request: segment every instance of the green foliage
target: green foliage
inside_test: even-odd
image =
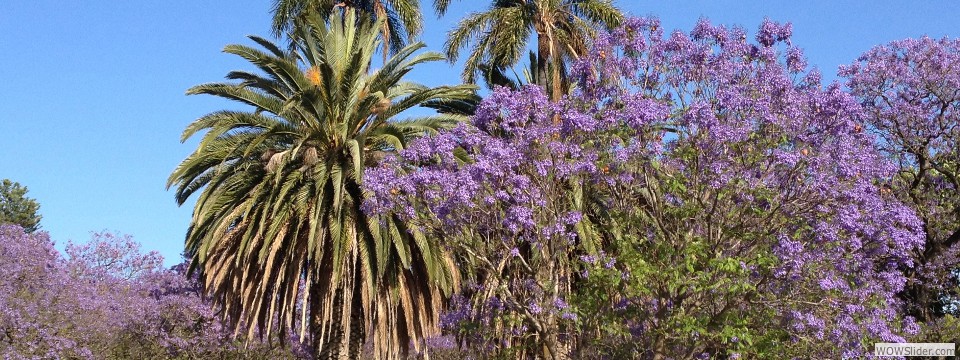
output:
[[[370,19],[379,20],[378,31],[382,41],[389,49],[383,49],[385,61],[387,53],[396,53],[409,43],[413,42],[421,34],[423,21],[419,1],[413,0],[349,0],[341,1],[319,0],[274,0],[272,29],[277,36],[289,32],[295,37],[298,22],[302,22],[312,16],[318,16],[322,19],[326,19],[335,13],[341,12],[345,9],[350,9]]]
[[[920,333],[910,339],[911,342],[924,343],[928,342],[933,343],[953,343],[960,344],[960,319],[949,314],[923,325]]]
[[[497,83],[497,78],[502,78],[502,71],[513,67],[526,55],[530,39],[536,37],[536,53],[531,62],[536,65],[535,70],[528,78],[537,79],[537,84],[552,90],[552,100],[558,100],[563,87],[567,82],[564,72],[566,61],[578,58],[586,54],[589,39],[597,34],[598,29],[611,29],[623,21],[623,13],[609,0],[591,0],[583,1],[561,0],[534,0],[530,1],[494,1],[487,11],[470,14],[459,22],[455,29],[451,30],[444,46],[447,57],[452,61],[456,61],[462,52],[469,48],[462,75],[464,80],[471,83],[476,81],[477,75],[491,83]],[[449,1],[436,1],[435,6],[439,14],[446,11]]]
[[[443,59],[434,52],[415,54],[425,46],[420,42],[401,48],[377,70],[371,70],[371,61],[379,44],[378,32],[384,21],[371,22],[351,10],[322,19],[314,14],[295,28],[294,49],[287,51],[262,38],[252,37],[265,50],[230,44],[225,51],[251,61],[263,74],[233,71],[227,77],[241,82],[198,85],[188,94],[208,94],[252,105],[253,111],[220,111],[199,118],[184,131],[184,140],[206,130],[196,151],[183,161],[168,180],[181,204],[194,193],[200,192],[185,245],[194,269],[200,270],[206,286],[236,326],[246,326],[250,337],[257,331],[267,334],[293,331],[313,342],[315,352],[355,356],[364,342],[372,343],[376,357],[393,358],[406,351],[408,345],[438,331],[436,324],[444,299],[458,284],[457,275],[442,247],[392,218],[368,217],[360,208],[364,195],[361,188],[363,168],[404,147],[413,138],[457,123],[463,116],[440,115],[400,120],[398,114],[428,101],[459,101],[473,98],[473,86],[429,87],[403,79],[418,64]]]
[[[573,303],[581,311],[581,334],[600,334],[600,336],[584,336],[583,355],[606,356],[614,358],[633,358],[650,350],[632,340],[640,323],[657,325],[643,331],[648,343],[669,348],[682,347],[692,336],[702,349],[722,349],[751,358],[784,346],[787,335],[766,325],[775,320],[775,313],[763,310],[756,274],[770,272],[780,262],[763,246],[731,253],[724,245],[757,242],[769,230],[758,226],[728,227],[726,219],[742,218],[741,211],[759,219],[773,213],[768,210],[749,207],[741,208],[725,205],[736,190],[720,191],[705,186],[687,187],[695,181],[654,170],[646,188],[622,189],[620,196],[638,201],[641,207],[611,208],[601,226],[611,235],[605,246],[607,252],[596,261],[585,263],[581,271],[582,281]],[[696,234],[687,227],[696,220],[715,217],[716,237]],[[714,214],[694,197],[713,198],[725,214]],[[649,319],[651,307],[655,309],[656,321]],[[744,303],[753,303],[752,308],[743,308]],[[764,196],[761,191],[753,193],[758,197]],[[675,198],[673,205],[664,204]]]
[[[38,214],[40,205],[33,199],[26,196],[28,189],[18,183],[5,178],[0,185],[0,223],[10,223],[18,225],[24,228],[26,232],[30,233],[39,229],[42,216]]]

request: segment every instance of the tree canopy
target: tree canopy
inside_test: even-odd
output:
[[[27,232],[33,232],[40,229],[40,223],[42,216],[38,213],[40,206],[37,201],[27,196],[28,189],[18,183],[5,178],[0,185],[0,223],[7,223],[19,225]]]
[[[240,331],[267,333],[296,331],[301,341],[311,343],[316,356],[358,356],[362,344],[371,344],[375,357],[392,359],[404,353],[412,340],[416,349],[425,337],[437,333],[437,324],[444,300],[458,285],[458,275],[448,254],[435,242],[391,217],[372,217],[361,210],[363,169],[390,153],[404,149],[410,140],[451,125],[463,117],[455,115],[437,115],[398,120],[400,113],[429,101],[467,99],[473,96],[473,85],[429,87],[405,80],[406,74],[421,63],[443,59],[437,52],[415,53],[425,46],[420,42],[403,47],[376,71],[370,65],[380,41],[377,34],[382,21],[369,21],[351,9],[324,19],[314,15],[298,27],[293,50],[287,51],[262,38],[252,37],[264,50],[241,45],[227,46],[226,51],[252,62],[262,73],[232,71],[227,77],[240,82],[205,84],[190,89],[189,94],[210,94],[253,106],[251,111],[220,111],[202,117],[185,129],[184,139],[206,130],[198,147],[172,174],[168,184],[177,186],[177,199],[181,204],[194,193],[200,192],[185,245],[194,269],[199,270],[207,289]]]
[[[873,342],[902,342],[919,331],[913,317],[898,314],[906,278],[901,270],[916,265],[911,253],[923,247],[923,227],[913,211],[882,185],[896,172],[863,129],[860,104],[837,84],[822,86],[818,72],[808,70],[801,51],[789,44],[791,25],[764,21],[751,43],[742,29],[728,29],[703,20],[690,32],[665,35],[657,19],[628,19],[621,28],[594,39],[593,51],[571,67],[577,91],[553,104],[542,88],[498,89],[480,105],[470,123],[414,142],[398,157],[368,171],[366,187],[376,195],[367,201],[372,210],[403,215],[458,251],[471,282],[444,322],[470,346],[506,356],[549,358],[604,356],[615,358],[787,358],[798,355],[847,359],[867,355]]]

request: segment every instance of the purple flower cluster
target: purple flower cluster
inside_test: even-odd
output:
[[[631,141],[653,141],[655,145],[639,143],[639,148],[663,150],[616,157],[618,163],[649,164],[631,178],[655,179],[662,173],[684,181],[679,193],[666,193],[665,201],[678,207],[688,206],[690,200],[703,204],[705,194],[730,194],[731,203],[715,200],[705,210],[718,207],[729,214],[710,224],[688,223],[685,227],[694,235],[708,240],[715,236],[705,230],[767,225],[760,220],[783,219],[777,228],[770,228],[773,252],[781,263],[770,271],[776,280],[769,288],[759,289],[761,296],[795,298],[811,295],[811,303],[827,295],[832,300],[817,306],[797,306],[806,315],[848,320],[829,329],[835,343],[859,349],[862,336],[880,339],[902,339],[898,333],[897,294],[906,283],[901,269],[913,267],[912,252],[922,247],[922,226],[912,210],[884,193],[881,184],[894,174],[894,167],[873,147],[874,138],[862,130],[865,115],[858,101],[835,84],[823,88],[815,71],[793,80],[806,66],[801,50],[789,45],[791,26],[765,21],[756,36],[759,45],[747,44],[744,30],[714,26],[702,19],[690,35],[676,32],[664,38],[654,20],[628,20],[623,28],[597,40],[600,51],[574,68],[582,86],[575,95],[584,103],[583,111],[599,114],[641,98],[672,106],[669,116],[641,127],[630,127]],[[787,319],[795,305],[783,301],[779,310]],[[844,304],[857,304],[869,298],[874,307],[849,307]],[[757,209],[755,222],[740,209]],[[742,244],[733,233],[720,235],[736,244]],[[645,183],[633,181],[622,186],[644,187]],[[746,249],[726,248],[728,254],[740,253]],[[660,129],[668,129],[670,134],[656,133]],[[783,51],[777,44],[787,43]]]
[[[141,254],[137,243],[130,237],[104,233],[95,234],[92,240],[83,244],[68,244],[65,258],[60,256],[46,232],[26,233],[16,225],[0,225],[0,286],[0,354],[5,358],[75,358],[96,359],[108,357],[219,357],[242,352],[268,354],[270,346],[254,341],[249,348],[243,348],[219,319],[216,310],[201,295],[201,289],[196,279],[186,278],[185,264],[172,269],[162,269],[162,258],[155,252]],[[274,355],[293,357],[278,350]]]
[[[847,78],[847,85],[863,106],[867,122],[861,130],[877,134],[881,151],[896,164],[896,175],[882,191],[899,198],[913,207],[919,215],[926,233],[924,251],[917,253],[917,267],[909,271],[908,290],[903,292],[903,299],[910,307],[910,313],[924,320],[931,320],[937,314],[951,311],[951,303],[960,299],[960,219],[960,40],[924,38],[897,41],[876,47],[864,54],[851,65],[842,67],[839,74]],[[954,304],[952,312],[959,314]]]
[[[743,30],[714,26],[703,19],[689,36],[676,32],[664,38],[653,20],[631,20],[621,29],[596,41],[603,50],[575,68],[583,85],[576,94],[594,114],[641,96],[674,106],[669,117],[644,128],[630,128],[634,141],[650,139],[660,144],[641,146],[648,149],[664,149],[641,157],[617,157],[618,163],[656,164],[632,178],[656,179],[661,172],[684,181],[679,193],[667,193],[666,202],[681,208],[693,201],[704,203],[704,195],[725,194],[733,201],[706,202],[708,208],[720,209],[728,215],[704,224],[690,223],[685,226],[694,236],[710,240],[714,235],[705,230],[770,226],[762,220],[782,219],[777,228],[761,232],[776,240],[770,244],[780,263],[769,271],[775,280],[757,294],[772,299],[810,297],[809,306],[782,301],[778,306],[784,317],[797,310],[809,318],[845,319],[839,325],[795,334],[798,339],[827,330],[833,342],[856,352],[862,337],[900,340],[897,294],[906,283],[901,269],[913,267],[912,253],[923,246],[922,227],[913,210],[884,193],[882,184],[894,174],[895,167],[874,147],[874,138],[863,130],[865,114],[858,101],[835,84],[823,88],[815,71],[791,80],[806,67],[801,50],[788,45],[792,27],[765,21],[756,37],[759,46],[747,44]],[[736,232],[719,236],[739,245]],[[747,249],[725,248],[727,254],[738,254]],[[755,209],[755,221],[740,209]],[[869,298],[872,306],[845,306],[859,303]],[[755,271],[750,276],[754,282],[765,276]],[[659,129],[670,129],[669,134],[649,133]],[[641,187],[646,184],[632,181],[629,186]],[[778,43],[787,43],[785,50],[779,50]]]
[[[469,124],[417,141],[395,158],[365,173],[365,187],[372,195],[363,208],[373,213],[396,213],[440,236],[482,265],[488,289],[510,289],[497,294],[517,312],[527,308],[526,322],[544,330],[551,299],[567,298],[566,287],[575,277],[570,264],[577,254],[597,254],[596,232],[610,231],[608,239],[628,236],[646,248],[642,275],[621,278],[643,287],[662,278],[650,266],[661,266],[660,273],[686,267],[693,276],[702,276],[711,290],[675,290],[641,302],[674,304],[666,311],[640,307],[629,321],[657,333],[671,332],[664,317],[682,313],[702,320],[721,315],[711,311],[736,311],[762,318],[753,325],[787,323],[787,334],[798,342],[827,338],[847,355],[861,354],[864,339],[900,341],[907,328],[896,294],[906,286],[903,270],[915,266],[912,254],[923,246],[922,225],[913,210],[885,192],[884,187],[897,168],[873,146],[876,139],[863,129],[866,113],[858,100],[835,83],[823,87],[816,71],[807,72],[803,52],[790,44],[791,25],[764,21],[752,45],[743,29],[715,26],[702,19],[689,35],[678,31],[665,36],[656,19],[627,19],[621,28],[594,39],[594,51],[571,67],[576,91],[559,103],[549,103],[540,88],[497,89],[480,106]],[[702,265],[662,254],[710,243]],[[579,259],[592,264],[602,260],[605,268],[638,266],[638,261],[583,255]],[[592,222],[590,213],[601,220],[608,230]],[[734,265],[715,271],[706,266]],[[676,346],[693,346],[682,340]]]
[[[551,287],[544,284],[567,284],[573,276],[566,260],[578,245],[578,228],[584,218],[584,205],[571,201],[571,185],[595,180],[610,169],[597,167],[600,153],[577,140],[585,130],[612,126],[591,122],[598,117],[566,110],[567,103],[551,104],[539,87],[529,86],[515,92],[500,87],[479,106],[470,123],[414,142],[396,158],[387,160],[381,167],[370,169],[364,174],[364,187],[372,194],[364,205],[364,210],[376,213],[392,212],[442,237],[458,251],[468,249],[484,268],[483,273],[499,273],[478,279],[489,291],[476,291],[474,302],[451,311],[446,322],[450,324],[453,315],[461,322],[484,323],[556,333],[558,324],[577,319],[570,309],[557,309],[553,299],[564,299],[567,286]],[[518,333],[515,339],[488,339],[491,344],[522,342],[526,334]],[[504,306],[500,310],[489,305],[493,299]],[[522,319],[518,325],[512,318]],[[499,331],[494,337],[505,336]]]
[[[550,192],[558,191],[556,184],[580,177],[598,173],[595,163],[596,155],[561,138],[560,131],[568,121],[556,125],[548,117],[559,109],[550,103],[539,88],[531,86],[515,93],[503,88],[497,90],[478,108],[471,125],[463,125],[446,132],[414,142],[400,154],[401,159],[387,160],[384,166],[368,170],[364,176],[366,189],[374,194],[363,206],[369,212],[394,212],[410,219],[437,220],[447,231],[474,230],[479,232],[509,230],[509,237],[503,239],[507,250],[517,248],[522,242],[537,243],[547,240],[568,240],[574,238],[571,227],[578,223],[582,215],[577,209],[565,208],[557,214],[546,202]],[[461,149],[470,160],[463,163],[454,158],[454,149]]]

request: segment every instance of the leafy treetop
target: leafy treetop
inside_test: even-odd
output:
[[[26,196],[28,189],[18,183],[5,178],[0,185],[0,223],[10,223],[19,225],[25,229],[28,233],[36,231],[40,228],[40,221],[42,217],[38,212],[40,205],[33,199]]]

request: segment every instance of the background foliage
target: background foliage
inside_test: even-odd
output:
[[[562,102],[550,104],[541,88],[498,89],[479,106],[471,123],[418,141],[379,168],[368,170],[369,210],[403,214],[458,251],[475,283],[454,300],[446,324],[468,348],[505,357],[726,358],[779,358],[813,354],[827,358],[856,358],[868,355],[874,342],[903,342],[921,332],[915,317],[903,311],[907,274],[927,263],[915,256],[924,248],[924,221],[892,189],[898,169],[877,145],[861,101],[836,84],[821,85],[819,72],[808,70],[802,52],[790,43],[791,25],[764,22],[750,43],[744,29],[716,26],[703,19],[690,33],[665,34],[656,19],[628,19],[622,28],[594,39],[594,52],[571,67],[577,89]],[[950,265],[935,272],[950,277]]]
[[[35,200],[26,196],[28,189],[18,183],[4,178],[0,184],[0,224],[5,223],[17,224],[24,228],[26,232],[34,232],[40,228],[40,221],[43,217],[38,213],[40,205]]]
[[[0,287],[0,355],[9,359],[50,358],[110,359],[148,358],[161,359],[198,359],[221,358],[252,359],[295,358],[298,349],[283,349],[259,339],[234,339],[232,331],[221,321],[217,310],[201,294],[201,289],[196,279],[186,277],[184,264],[167,270],[161,267],[162,259],[155,253],[141,253],[138,245],[131,237],[105,233],[94,234],[89,242],[82,245],[67,244],[65,257],[54,249],[54,244],[45,232],[28,233],[17,225],[0,225]]]

